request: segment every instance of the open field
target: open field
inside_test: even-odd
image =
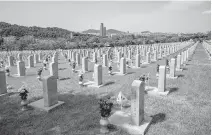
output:
[[[5,135],[12,135],[20,133],[28,135],[32,134],[41,135],[87,135],[100,134],[99,130],[100,128],[99,122],[100,118],[98,102],[99,96],[107,94],[116,96],[121,91],[129,98],[130,91],[132,82],[141,75],[144,74],[150,73],[150,86],[157,86],[156,71],[156,64],[163,61],[158,61],[139,69],[127,69],[128,74],[124,76],[109,76],[107,73],[107,68],[103,68],[103,82],[107,84],[106,86],[99,88],[94,88],[80,87],[78,84],[78,73],[71,73],[71,68],[68,63],[61,55],[59,58],[59,77],[58,84],[59,100],[65,102],[64,105],[50,113],[43,112],[38,110],[31,109],[27,111],[23,112],[20,109],[20,99],[17,93],[17,89],[21,87],[23,81],[26,82],[29,88],[29,101],[31,102],[42,98],[42,83],[36,79],[36,72],[38,68],[42,67],[42,63],[36,64],[35,68],[27,69],[27,74],[25,77],[19,78],[8,77],[6,82],[15,88],[7,92],[11,92],[8,96],[0,97],[0,134]],[[184,68],[182,72],[175,73],[180,76],[178,79],[174,80],[167,79],[167,88],[171,90],[171,93],[165,97],[145,95],[145,112],[153,117],[153,121],[146,135],[209,135],[211,132],[210,126],[211,102],[211,64],[203,47],[200,43],[196,49],[194,55]],[[129,134],[113,126],[112,125],[110,135],[127,135]],[[85,80],[92,80],[92,72],[85,73]],[[89,63],[89,70],[93,71],[93,63]],[[12,74],[16,74],[16,67],[12,67]],[[43,72],[43,76],[49,75],[49,70]],[[113,65],[113,71],[118,71],[115,65]]]

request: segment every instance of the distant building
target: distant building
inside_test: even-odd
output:
[[[106,27],[104,27],[103,31],[103,35],[105,38],[106,34]]]
[[[100,28],[100,36],[103,36],[104,34],[104,27],[103,23],[101,23]]]

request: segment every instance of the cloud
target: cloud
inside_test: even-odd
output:
[[[211,14],[211,10],[207,10],[207,11],[202,12],[202,14]]]
[[[165,9],[171,11],[169,10],[174,11],[182,11],[190,9],[188,8],[193,8],[198,6],[204,2],[200,1],[170,1],[166,6],[165,4]]]

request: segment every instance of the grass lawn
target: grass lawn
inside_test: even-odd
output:
[[[156,71],[156,63],[161,63],[161,61],[156,62],[139,69],[127,69],[128,75],[124,76],[109,76],[107,73],[107,68],[103,68],[103,82],[107,84],[106,86],[99,88],[94,88],[80,87],[78,84],[78,73],[72,73],[69,64],[60,56],[59,65],[59,77],[58,84],[59,100],[63,101],[66,103],[50,113],[32,109],[22,112],[20,106],[20,99],[17,93],[17,89],[21,87],[23,81],[27,83],[30,89],[28,98],[30,102],[37,100],[42,98],[42,83],[36,79],[37,69],[41,67],[42,63],[36,64],[36,68],[27,69],[27,76],[20,78],[7,77],[8,84],[14,87],[14,89],[7,91],[11,93],[7,96],[0,97],[0,135],[7,135],[24,134],[29,135],[33,134],[40,135],[89,135],[100,134],[100,127],[99,123],[100,117],[98,105],[99,96],[104,94],[117,95],[121,90],[128,98],[130,94],[131,85],[134,79],[138,78],[140,75],[150,73],[150,86],[157,86]],[[145,112],[153,117],[153,121],[146,135],[207,135],[211,134],[211,107],[211,64],[201,44],[199,44],[196,49],[195,53],[192,58],[185,67],[183,72],[177,72],[176,74],[181,76],[175,80],[167,80],[167,88],[172,91],[169,95],[165,97],[145,95]],[[124,131],[117,128],[118,127],[111,126],[111,135],[129,135]],[[85,73],[85,80],[92,80],[92,72]],[[93,63],[89,63],[89,70],[93,71]],[[49,74],[49,70],[43,71],[43,77]],[[12,67],[12,74],[16,74],[16,67]],[[118,71],[114,63],[113,71]]]

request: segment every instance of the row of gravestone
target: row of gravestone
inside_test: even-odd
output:
[[[141,126],[145,120],[149,122],[147,123],[150,124],[151,120],[151,119],[145,117],[144,112],[144,94],[146,90],[145,83],[139,80],[134,80],[132,83],[132,87],[131,92],[132,90],[131,97],[131,111],[129,116],[132,123],[127,123],[130,124],[134,123],[133,124],[137,126]],[[45,77],[42,79],[43,85],[43,99],[30,103],[29,105],[33,106],[33,107],[49,111],[58,106],[64,103],[65,102],[59,101],[58,102],[57,85],[57,79],[54,75],[52,76]],[[158,91],[160,92],[164,92],[166,83],[166,66],[160,66],[159,74]],[[96,80],[97,85],[101,84],[102,82],[101,77],[102,71],[101,65],[95,64],[94,68],[94,72]],[[6,72],[0,71],[0,90],[1,94],[4,94],[3,90],[4,91],[6,92],[6,78],[5,73]],[[187,49],[189,53],[186,56],[191,56],[193,53],[195,49],[197,44],[195,44]],[[118,124],[114,121],[116,113],[116,111],[109,119],[111,124]],[[174,65],[175,60],[173,58],[171,61],[171,66],[175,66],[175,63]],[[125,61],[125,58],[121,58],[121,63]],[[187,61],[188,58],[189,57],[185,57]]]

